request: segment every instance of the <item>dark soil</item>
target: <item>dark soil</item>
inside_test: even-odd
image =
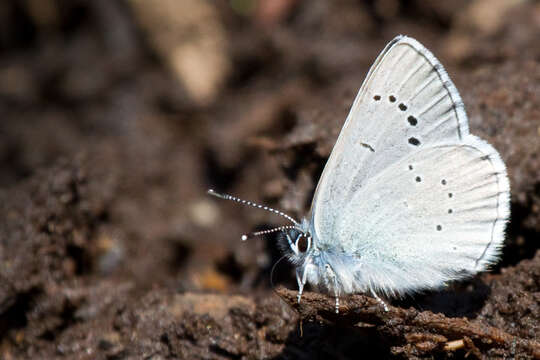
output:
[[[540,358],[540,24],[540,3],[533,1],[482,0],[429,2],[412,0],[329,1],[273,0],[248,1],[128,0],[50,0],[30,1],[4,0],[0,5],[0,353],[2,359],[129,359],[360,358]],[[413,36],[430,48],[448,69],[467,106],[471,131],[495,145],[507,165],[512,187],[512,216],[502,262],[492,271],[446,289],[392,302],[388,314],[371,298],[360,295],[343,298],[342,313],[333,313],[333,298],[307,291],[300,307],[295,301],[296,285],[292,267],[283,261],[270,271],[281,255],[272,236],[240,242],[240,234],[280,224],[281,219],[264,212],[207,197],[206,189],[213,188],[267,204],[300,218],[309,208],[313,190],[354,97],[372,61],[387,42],[399,33]]]

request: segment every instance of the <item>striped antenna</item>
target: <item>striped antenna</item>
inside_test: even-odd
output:
[[[242,241],[245,241],[250,238],[257,236],[264,235],[280,231],[283,231],[289,229],[294,229],[297,227],[294,225],[286,225],[274,228],[271,229],[258,231],[247,234],[242,235],[241,238]]]
[[[298,222],[290,216],[278,210],[262,205],[249,201],[240,199],[236,197],[226,194],[217,193],[213,189],[209,189],[208,194],[227,200],[235,201],[244,205],[248,205],[257,208],[272,212],[283,217],[287,219],[293,223],[297,226],[299,226]]]

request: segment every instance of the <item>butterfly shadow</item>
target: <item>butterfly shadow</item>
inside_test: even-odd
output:
[[[374,327],[368,325],[364,326],[350,326],[350,324],[337,322],[332,324],[323,323],[315,321],[299,321],[295,329],[289,333],[289,335],[285,342],[285,346],[282,352],[272,359],[358,359],[361,353],[362,358],[372,359],[385,359],[391,357],[391,343],[376,331]]]
[[[380,332],[375,324],[364,323],[330,314],[325,319],[334,319],[330,321],[300,320],[294,330],[290,332],[285,342],[285,346],[281,354],[273,359],[352,359],[363,358],[383,359],[395,357],[393,348],[403,346],[397,338],[388,337],[384,332]],[[441,313],[448,317],[460,317],[475,318],[483,307],[490,294],[490,287],[478,278],[474,278],[467,282],[452,284],[444,290],[427,292],[412,297],[391,301],[392,306],[407,308],[413,307],[419,311],[430,311],[434,313]]]
[[[452,283],[444,289],[436,291],[429,291],[410,296],[400,299],[393,300],[391,305],[405,308],[412,307],[420,311],[429,311],[443,314],[447,317],[465,317],[470,319],[475,318],[484,306],[491,292],[491,288],[479,278],[474,278],[468,281]]]

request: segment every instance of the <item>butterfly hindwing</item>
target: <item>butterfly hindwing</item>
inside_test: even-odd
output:
[[[418,288],[434,288],[449,280],[472,274],[485,269],[487,265],[496,261],[504,239],[504,228],[508,215],[509,187],[504,166],[496,151],[488,144],[469,134],[463,144],[433,146],[424,151],[409,154],[368,181],[363,190],[355,194],[341,213],[336,226],[338,246],[357,256],[360,267],[356,275],[358,284],[375,284],[379,291],[399,293]]]

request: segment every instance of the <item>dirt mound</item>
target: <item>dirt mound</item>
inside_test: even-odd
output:
[[[534,1],[478,0],[453,3],[410,1],[318,1],[280,0],[199,2],[191,0],[113,1],[10,1],[0,3],[0,353],[2,358],[153,358],[357,358],[359,353],[376,357],[426,358],[439,357],[540,358],[540,256],[538,241],[540,230],[540,50],[538,46],[540,5]],[[384,313],[371,298],[360,295],[343,298],[343,311],[336,317],[331,297],[307,292],[300,307],[295,302],[296,291],[272,288],[271,282],[296,290],[293,269],[284,261],[272,268],[281,255],[273,237],[240,243],[240,234],[281,223],[269,214],[208,198],[205,190],[213,188],[265,203],[299,217],[308,211],[314,188],[356,93],[377,53],[398,33],[414,36],[432,50],[447,68],[466,105],[472,132],[494,144],[507,164],[512,188],[512,214],[502,261],[493,271],[447,289],[393,302],[389,313]]]

